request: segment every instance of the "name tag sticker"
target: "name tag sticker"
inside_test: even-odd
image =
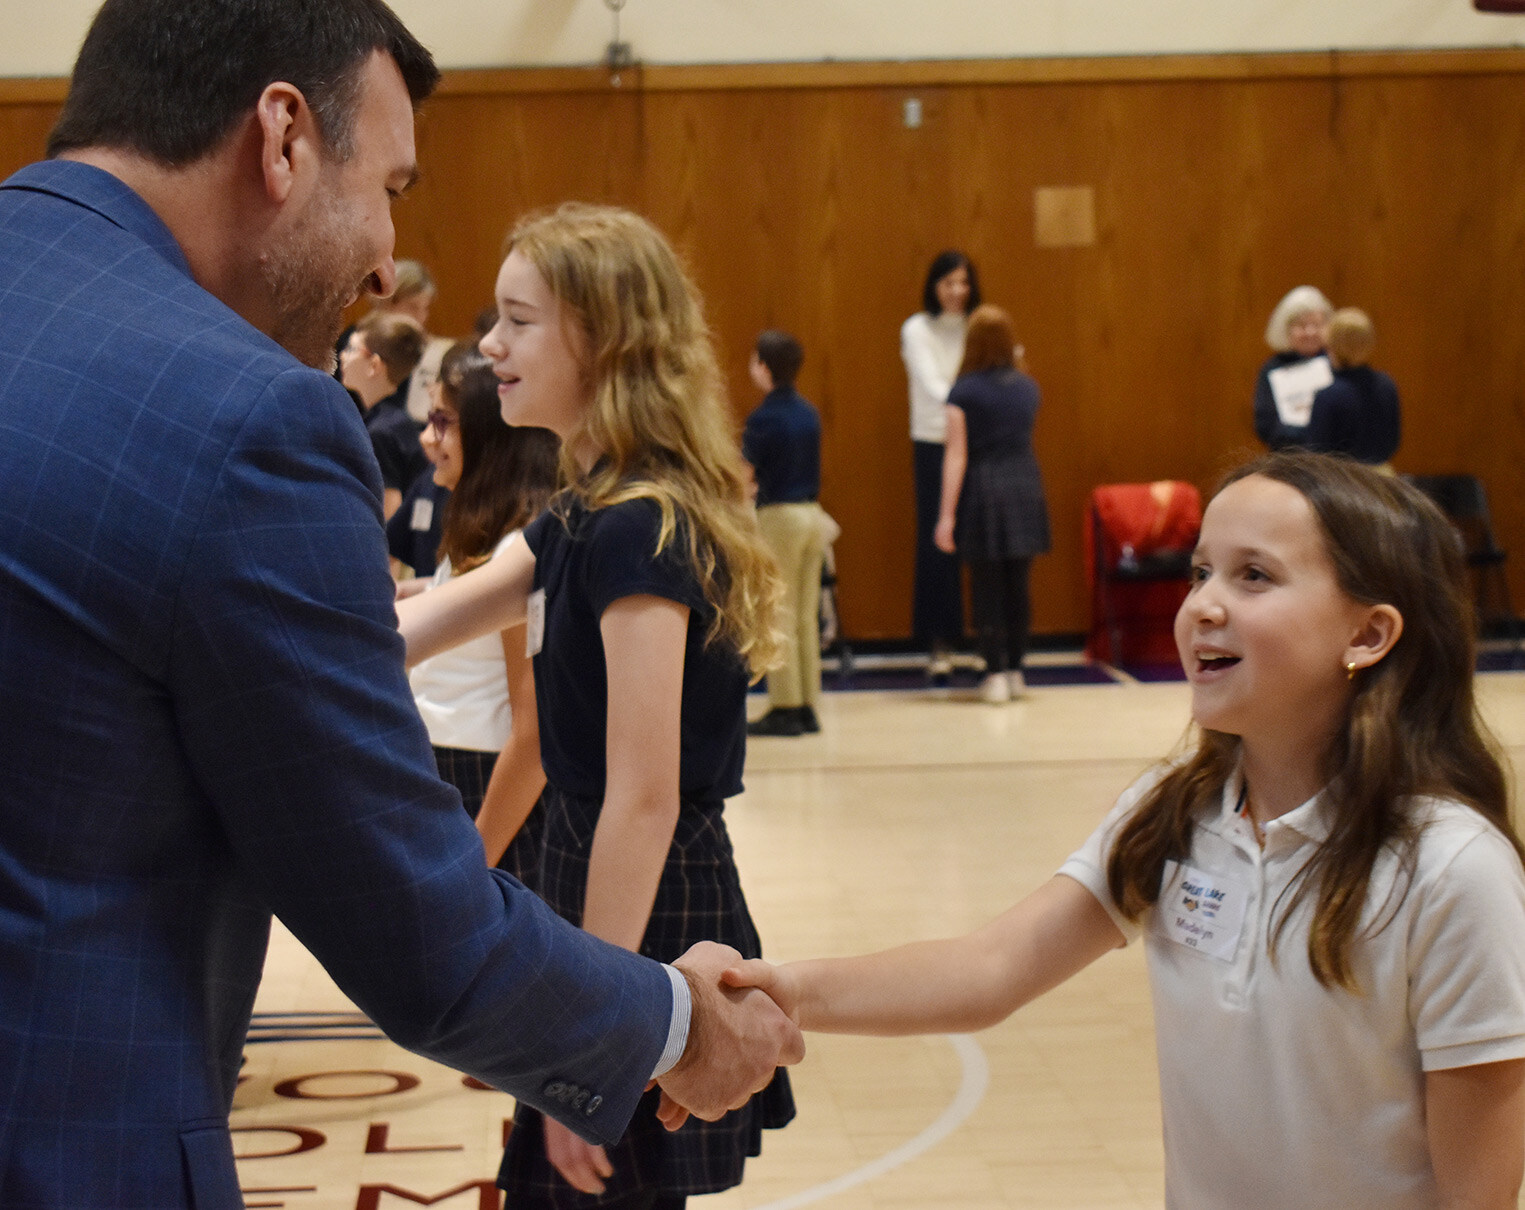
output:
[[[434,508],[434,501],[425,495],[414,500],[410,523],[411,530],[417,532],[426,532],[431,528]]]
[[[527,599],[526,622],[526,656],[533,657],[541,652],[544,639],[546,600],[544,588],[532,592]]]
[[[1233,960],[1246,914],[1248,891],[1242,884],[1224,875],[1207,873],[1187,865],[1176,865],[1173,878],[1169,878],[1156,910],[1156,917],[1165,936],[1176,943],[1222,961]]]

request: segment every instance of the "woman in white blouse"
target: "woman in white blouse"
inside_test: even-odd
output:
[[[963,601],[957,556],[940,551],[933,540],[939,514],[948,394],[962,361],[967,313],[981,302],[976,268],[964,253],[948,249],[934,258],[924,283],[923,309],[906,320],[901,329],[901,351],[908,375],[917,525],[912,621],[913,638],[930,648],[930,674],[944,677],[951,669],[951,649],[963,634]]]

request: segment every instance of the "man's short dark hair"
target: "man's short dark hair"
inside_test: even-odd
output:
[[[775,388],[792,388],[804,358],[803,350],[798,340],[788,332],[776,329],[768,329],[758,336],[755,348],[758,359],[769,371]]]
[[[171,167],[192,163],[216,148],[271,82],[287,82],[303,92],[329,153],[342,161],[350,156],[363,69],[373,52],[382,51],[395,59],[415,106],[432,92],[440,76],[431,56],[381,0],[106,0],[92,23],[75,65],[69,95],[48,143],[48,156],[91,146],[127,149]]]

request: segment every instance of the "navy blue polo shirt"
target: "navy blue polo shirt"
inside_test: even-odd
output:
[[[757,506],[815,501],[819,497],[821,426],[817,409],[791,388],[777,388],[768,394],[747,419],[742,437],[742,454],[753,467],[758,486]]]

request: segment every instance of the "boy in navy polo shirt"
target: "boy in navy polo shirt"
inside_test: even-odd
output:
[[[753,469],[757,486],[756,503],[760,532],[777,559],[786,591],[780,621],[785,634],[784,663],[767,674],[769,712],[747,726],[749,735],[792,736],[820,730],[816,708],[820,699],[820,655],[819,604],[825,545],[822,513],[819,505],[821,425],[817,410],[793,388],[804,355],[799,341],[786,331],[771,329],[759,334],[749,368],[754,383],[767,394],[748,418],[742,436],[742,453]]]

